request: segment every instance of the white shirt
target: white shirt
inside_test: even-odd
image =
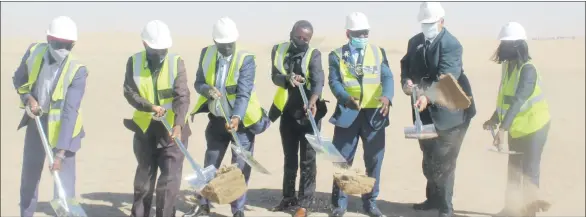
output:
[[[359,55],[359,53],[355,47],[350,43],[348,43],[350,51],[351,56],[352,56],[354,66],[355,65],[356,65]],[[360,55],[361,53],[364,57],[364,48],[362,48],[360,52]]]
[[[50,107],[51,97],[55,83],[57,80],[57,76],[61,67],[61,63],[56,61],[51,63],[49,58],[50,53],[47,51],[44,56],[43,64],[39,73],[35,89],[37,99],[39,104],[44,112],[48,112]]]

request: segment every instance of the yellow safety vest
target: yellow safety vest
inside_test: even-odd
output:
[[[382,52],[379,47],[372,45],[368,45],[368,49],[364,49],[364,57],[362,69],[363,73],[362,84],[362,89],[359,81],[355,75],[351,73],[350,68],[354,64],[345,62],[342,53],[342,48],[338,48],[333,52],[338,56],[339,62],[339,69],[343,85],[346,91],[355,99],[360,99],[360,108],[378,108],[382,106],[378,98],[383,95],[382,94],[381,68],[382,62]]]
[[[58,141],[61,128],[61,111],[65,103],[65,99],[68,88],[80,67],[84,67],[78,60],[74,58],[72,54],[69,54],[65,61],[61,70],[59,80],[58,80],[51,98],[48,114],[48,132],[46,132],[51,147],[56,147]],[[17,91],[20,94],[26,94],[31,92],[33,86],[36,82],[42,66],[43,57],[48,48],[48,43],[37,43],[32,45],[29,51],[30,55],[26,61],[26,65],[28,70],[28,82],[19,87]],[[72,136],[73,138],[79,135],[82,129],[82,112],[80,107]],[[25,106],[21,101],[20,108],[24,108]]]
[[[234,54],[230,62],[230,66],[228,71],[228,75],[225,81],[226,96],[231,108],[232,106],[233,108],[236,97],[237,84],[239,77],[240,70],[243,64],[245,57],[250,56],[254,57],[254,55],[245,51],[240,51],[237,46]],[[207,47],[206,51],[202,60],[201,65],[206,83],[211,86],[215,86],[216,67],[217,57],[217,48],[214,44]],[[251,93],[243,122],[244,127],[247,127],[260,121],[264,112],[258,100],[258,98],[254,90]],[[199,96],[195,106],[191,114],[192,116],[201,112],[202,106],[209,100],[204,96]]]
[[[533,91],[533,92],[529,98],[522,106],[519,112],[515,117],[509,130],[509,135],[513,138],[517,138],[528,135],[537,131],[546,125],[550,120],[549,108],[542,91],[540,74],[536,70],[537,76],[537,82]],[[504,99],[514,97],[518,85],[520,73],[524,66],[532,63],[529,61],[512,71],[510,76],[507,76],[509,63],[507,62],[502,63],[503,65],[501,83],[499,88],[499,92],[497,100],[497,111],[500,121],[502,121],[508,110],[511,105]]]
[[[284,61],[288,54],[287,52],[291,43],[289,42],[285,42],[278,45],[275,54],[273,64],[282,74],[287,75],[284,65]],[[288,100],[288,94],[286,89],[282,87],[278,87],[273,101],[272,107],[276,108],[279,114],[274,117],[279,117],[282,113],[285,106]],[[302,59],[301,66],[302,72],[305,78],[309,78],[309,65],[313,51],[315,50],[315,48],[309,47]],[[306,79],[306,86],[309,90],[310,86],[310,83],[308,79]]]
[[[167,110],[166,119],[170,126],[174,126],[175,114],[172,108],[174,82],[178,72],[178,61],[181,56],[174,54],[167,54],[162,64],[159,74],[158,73],[156,92],[155,90],[152,78],[152,72],[150,71],[146,57],[146,50],[132,55],[133,65],[133,79],[138,89],[140,96],[148,100],[150,103],[155,104],[155,94],[158,94],[159,105]],[[145,112],[136,110],[133,115],[133,120],[142,131],[144,133],[146,132],[152,120],[152,112]]]

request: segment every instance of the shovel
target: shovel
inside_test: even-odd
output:
[[[309,108],[308,100],[305,92],[303,86],[306,83],[304,82],[297,86],[299,90],[308,115],[308,119],[310,123],[313,130],[313,134],[305,134],[305,138],[309,141],[308,142],[315,151],[326,159],[335,163],[347,163],[346,159],[341,155],[330,139],[322,137],[320,132],[317,127],[313,114]]]
[[[514,155],[522,154],[521,152],[511,151],[507,149],[508,145],[502,143],[497,146],[491,146],[487,149],[490,151],[501,154]],[[490,129],[493,139],[496,138],[496,133],[494,129],[495,128],[490,127]]]
[[[174,141],[191,165],[191,166],[195,173],[185,178],[186,181],[198,192],[202,190],[215,176],[217,169],[212,164],[204,169],[197,163],[187,150],[179,138],[174,138]],[[164,116],[158,117],[153,115],[154,120],[162,122],[165,127],[170,134],[172,134],[172,128],[165,117],[166,117],[166,112]]]
[[[432,124],[423,125],[420,119],[420,113],[418,108],[414,106],[413,106],[415,117],[415,121],[414,126],[410,127],[405,127],[404,130],[405,138],[410,139],[418,139],[420,140],[436,138],[438,136],[434,125]],[[413,86],[412,91],[412,99],[413,103],[416,102],[417,86]]]
[[[233,139],[233,143],[230,146],[233,152],[234,153],[239,157],[245,161],[250,167],[255,169],[264,174],[270,175],[271,173],[255,159],[252,155],[252,153],[246,150],[242,147],[240,142],[234,130],[230,130]],[[224,110],[224,102],[223,104],[221,100],[219,106],[218,106],[226,122],[226,124],[230,124],[230,120],[226,114]]]
[[[73,198],[66,198],[66,194],[61,181],[59,174],[57,170],[53,170],[52,174],[56,187],[57,185],[58,194],[59,198],[55,199],[50,202],[51,207],[55,212],[58,217],[87,217],[87,215],[79,203]],[[47,157],[50,165],[53,165],[54,161],[52,150],[50,146],[43,128],[40,118],[44,111],[40,110],[38,115],[34,115],[28,106],[24,108],[28,114],[33,114],[35,122]]]

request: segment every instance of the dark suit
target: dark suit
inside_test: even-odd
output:
[[[426,193],[427,201],[445,213],[453,211],[452,198],[456,163],[461,145],[471,119],[475,114],[475,105],[473,99],[472,104],[468,109],[455,111],[451,111],[446,108],[433,104],[429,105],[427,109],[421,112],[421,119],[424,124],[434,124],[438,133],[438,138],[418,141],[423,152],[423,171],[427,181]],[[432,82],[436,82],[441,74],[452,74],[468,96],[472,96],[471,86],[462,68],[462,47],[458,40],[444,28],[433,41],[426,46],[426,41],[422,33],[417,34],[409,40],[407,53],[401,60],[401,82],[403,86],[409,78],[413,83],[423,86],[430,86]]]
[[[332,51],[329,55],[329,82],[331,91],[338,101],[336,109],[329,122],[336,126],[334,132],[333,144],[346,159],[351,166],[352,164],[357,147],[358,139],[361,138],[363,142],[365,167],[368,176],[376,178],[375,185],[371,193],[362,195],[363,207],[366,210],[370,210],[372,206],[376,206],[375,201],[379,192],[380,175],[385,149],[385,133],[384,129],[389,125],[389,119],[388,115],[383,117],[380,112],[379,108],[366,108],[359,111],[348,109],[345,104],[351,96],[346,91],[342,82],[341,75],[339,68],[340,63],[336,54]],[[382,57],[381,71],[382,95],[386,97],[391,101],[393,96],[393,77],[384,51],[381,47]],[[334,207],[339,208],[346,209],[347,203],[347,196],[342,192],[338,186],[334,183],[332,191],[332,203]],[[347,44],[342,47],[342,53],[350,52],[350,48]],[[344,57],[346,62],[353,63],[352,54],[347,57]],[[352,72],[356,77],[356,72]]]

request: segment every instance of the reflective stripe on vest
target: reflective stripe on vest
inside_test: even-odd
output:
[[[51,147],[56,147],[58,141],[61,128],[61,111],[65,104],[65,98],[69,87],[79,68],[84,66],[70,53],[60,68],[60,75],[52,95],[49,109],[48,114],[47,131],[46,133]],[[31,92],[33,84],[37,81],[42,65],[41,64],[48,47],[47,43],[36,43],[29,50],[30,55],[26,61],[28,72],[28,82],[20,87],[19,88],[18,92],[22,94]],[[80,107],[72,136],[73,138],[79,135],[82,129],[82,112]],[[21,101],[21,108],[24,108],[24,106]]]
[[[541,77],[536,69],[537,77],[537,81],[533,92],[527,101],[524,102],[514,119],[509,131],[511,137],[516,138],[530,134],[542,128],[550,119],[548,105],[542,92]],[[511,104],[507,99],[511,99],[515,96],[519,80],[520,74],[524,66],[532,63],[529,61],[509,73],[508,70],[509,63],[507,62],[501,63],[503,64],[501,81],[499,88],[499,93],[497,99],[497,113],[500,121],[502,122]]]
[[[288,55],[287,51],[288,51],[291,42],[286,42],[278,45],[276,50],[274,59],[273,64],[278,69],[281,74],[287,75],[284,64],[285,59]],[[288,94],[286,89],[278,86],[273,100],[273,104],[272,106],[277,110],[271,109],[278,113],[275,116],[272,121],[275,121],[277,117],[281,115],[285,106],[288,101]],[[301,64],[302,73],[306,79],[306,86],[309,90],[310,87],[309,76],[309,64],[311,60],[311,57],[315,48],[309,47],[305,53],[302,59]]]
[[[342,52],[342,48],[338,48],[333,52],[338,56],[339,62],[339,69],[343,85],[346,91],[355,99],[360,99],[360,104],[361,108],[377,108],[383,105],[378,100],[382,93],[381,69],[382,61],[382,52],[376,45],[369,45],[369,49],[364,49],[364,58],[362,66],[362,70],[363,74],[362,79],[362,87],[361,83],[355,75],[351,72],[350,68],[355,66],[354,64],[345,62]]]
[[[164,60],[157,78],[157,84],[156,91],[153,83],[152,72],[150,71],[146,57],[146,50],[133,55],[133,79],[138,89],[139,95],[147,100],[152,104],[155,104],[155,94],[158,94],[159,105],[167,110],[166,119],[170,126],[174,126],[175,114],[172,108],[174,82],[178,72],[178,61],[180,57],[179,55],[168,53]],[[152,118],[152,112],[145,112],[136,110],[133,116],[133,120],[139,127],[144,134],[150,125]]]
[[[231,59],[227,77],[225,81],[226,95],[230,107],[233,108],[236,97],[237,85],[241,68],[243,64],[245,57],[250,56],[254,57],[254,55],[245,51],[240,51],[237,46]],[[217,48],[214,44],[207,47],[201,63],[202,70],[207,84],[211,86],[215,86],[215,82],[217,57]],[[255,92],[255,86],[251,92],[251,93],[246,111],[245,117],[243,117],[243,125],[246,127],[256,123],[262,119],[263,112]],[[200,112],[204,104],[206,104],[208,100],[205,96],[200,95],[192,112],[190,113],[192,116]]]

